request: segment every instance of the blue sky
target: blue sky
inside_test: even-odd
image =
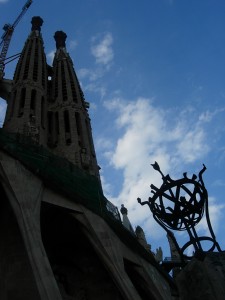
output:
[[[224,198],[225,176],[225,129],[224,125],[225,105],[225,2],[221,0],[79,0],[47,0],[35,0],[16,28],[9,50],[8,56],[21,52],[24,43],[30,31],[30,21],[32,16],[39,15],[44,19],[42,30],[47,57],[50,65],[55,49],[53,35],[56,30],[64,30],[67,34],[67,49],[72,58],[87,101],[91,104],[90,112],[97,155],[105,193],[109,200],[119,207],[122,203],[127,207],[130,220],[134,227],[140,225],[144,228],[148,241],[154,250],[159,246],[163,247],[165,255],[169,256],[164,233],[154,221],[148,208],[139,206],[136,201],[137,196],[146,201],[150,195],[150,184],[161,185],[161,177],[149,164],[158,161],[164,173],[170,173],[173,178],[179,178],[186,171],[191,175],[200,171],[203,162],[208,169],[204,174],[205,183],[209,194],[211,218],[216,235],[221,247],[225,248],[224,230],[225,224],[225,205]],[[0,19],[2,25],[13,22],[26,1],[10,0],[0,0]],[[12,78],[15,66],[15,62],[6,66],[6,78]],[[0,123],[4,120],[5,102],[0,100]],[[206,233],[205,222],[199,228],[201,235]],[[180,234],[179,239],[185,238]]]

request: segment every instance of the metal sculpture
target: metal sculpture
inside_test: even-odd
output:
[[[141,205],[148,205],[157,223],[162,226],[173,241],[176,247],[182,261],[192,258],[183,252],[190,246],[193,246],[195,253],[203,252],[202,241],[210,241],[213,245],[206,251],[212,251],[215,249],[221,251],[219,244],[218,244],[210,222],[208,206],[208,194],[203,181],[202,175],[206,169],[205,164],[197,177],[194,173],[192,178],[188,178],[186,173],[183,174],[183,178],[176,180],[171,179],[169,175],[164,176],[157,162],[156,162],[151,166],[162,175],[163,182],[160,188],[158,188],[152,184],[150,185],[153,196],[149,197],[148,201],[142,202],[140,198],[137,199]],[[169,229],[181,231],[187,230],[190,240],[181,249],[179,246],[173,234]],[[209,231],[211,236],[198,236],[195,227],[202,219],[204,212],[204,210]]]

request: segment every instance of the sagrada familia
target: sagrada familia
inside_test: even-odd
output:
[[[66,34],[60,30],[55,33],[56,49],[52,67],[47,64],[41,32],[43,20],[39,17],[33,17],[31,31],[26,41],[17,64],[13,80],[2,79],[0,83],[0,96],[7,101],[7,109],[3,127],[0,132],[0,300],[70,300],[74,299],[107,300],[128,300],[225,299],[225,292],[223,284],[214,283],[213,279],[205,290],[200,292],[191,268],[176,282],[149,249],[142,229],[138,226],[135,233],[130,225],[125,206],[121,208],[122,221],[117,207],[105,198],[102,188],[92,135],[91,123],[88,112],[89,104],[85,99],[70,57],[66,49]],[[207,263],[203,265],[198,281],[202,275],[207,285],[208,279],[201,274],[207,274]],[[222,264],[223,271],[217,271],[224,274],[224,260]]]

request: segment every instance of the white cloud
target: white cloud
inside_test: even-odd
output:
[[[105,65],[109,65],[109,63],[111,63],[114,57],[114,53],[112,47],[113,42],[113,38],[111,33],[106,33],[103,38],[99,41],[100,40],[96,37],[95,36],[92,40],[93,44],[91,48],[91,52],[94,57],[95,57],[96,61],[96,63]]]
[[[204,129],[198,126],[194,128],[192,128],[194,129],[189,131],[184,135],[182,136],[182,140],[179,141],[177,147],[178,152],[182,161],[186,163],[190,163],[195,161],[205,156],[209,151],[209,147],[205,142],[205,134]]]

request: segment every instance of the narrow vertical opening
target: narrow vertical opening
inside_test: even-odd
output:
[[[44,96],[42,96],[41,101],[41,124],[42,128],[45,128],[45,114],[44,105],[45,101],[44,100]]]
[[[66,109],[64,112],[64,121],[65,135],[66,143],[67,145],[71,144],[71,140],[70,127],[69,113]]]
[[[31,93],[30,108],[30,113],[31,115],[35,115],[36,101],[36,94],[37,94],[36,90],[32,89]]]
[[[78,136],[81,136],[82,129],[81,124],[80,114],[77,112],[75,112],[76,127],[77,132]]]
[[[22,88],[20,96],[19,109],[18,113],[18,117],[21,117],[23,115],[24,111],[25,102],[26,92],[26,88]]]
[[[48,125],[48,134],[51,135],[53,131],[53,113],[50,111],[49,110],[47,115]]]

